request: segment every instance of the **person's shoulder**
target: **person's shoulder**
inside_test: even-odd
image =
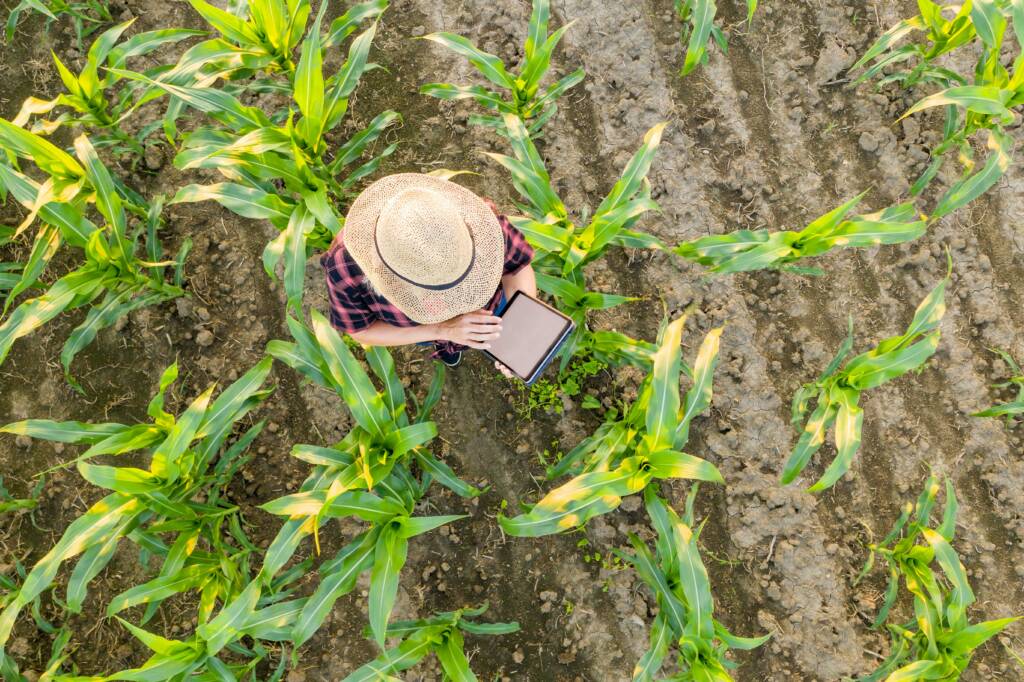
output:
[[[341,234],[339,234],[332,243],[330,247],[321,257],[320,261],[322,266],[332,281],[338,283],[344,281],[346,285],[352,287],[363,284],[364,274],[344,244]]]

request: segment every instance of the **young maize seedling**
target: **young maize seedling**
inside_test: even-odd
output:
[[[849,332],[836,356],[817,380],[803,385],[795,394],[792,403],[792,424],[805,423],[799,438],[785,466],[781,479],[783,484],[791,483],[803,470],[812,456],[823,445],[827,430],[835,423],[835,443],[837,454],[818,481],[807,490],[818,492],[833,486],[850,468],[861,441],[863,412],[858,403],[862,393],[919,368],[934,354],[940,339],[939,324],[945,312],[944,293],[950,278],[948,274],[919,305],[911,322],[904,334],[887,338],[870,351],[863,353],[844,363],[853,346],[853,320],[849,320]],[[808,417],[809,403],[813,398],[818,402]]]
[[[526,203],[516,205],[523,215],[510,217],[511,222],[522,231],[536,251],[533,264],[537,274],[538,289],[554,297],[559,309],[574,319],[577,328],[560,353],[563,370],[575,353],[587,351],[602,360],[613,362],[638,356],[638,342],[619,335],[605,335],[599,341],[586,325],[588,311],[609,308],[634,299],[624,296],[587,291],[583,267],[600,258],[613,246],[633,248],[664,248],[664,244],[653,236],[632,229],[645,212],[659,208],[650,196],[650,183],[646,178],[666,124],[659,124],[648,131],[641,146],[627,164],[622,174],[586,225],[577,226],[570,218],[567,209],[552,187],[550,177],[524,125],[514,116],[506,114],[504,118],[514,157],[491,153],[487,154],[511,172],[513,184]]]
[[[59,629],[44,620],[41,614],[41,600],[38,596],[32,601],[31,612],[39,631],[55,635],[51,651],[51,656],[45,667],[45,673],[38,678],[42,680],[51,679],[53,675],[60,671],[60,667],[66,657],[63,654],[71,634],[66,626]],[[21,583],[25,580],[27,573],[22,563],[16,558],[14,564],[15,576],[0,575],[0,613],[18,598]],[[11,656],[5,653],[3,646],[0,646],[0,678],[6,682],[28,682],[28,678],[21,674],[17,661]]]
[[[15,239],[39,217],[43,222],[18,281],[5,296],[4,315],[19,294],[35,285],[52,256],[64,241],[84,250],[86,263],[57,280],[46,293],[18,304],[0,324],[0,364],[5,359],[15,341],[44,325],[62,312],[87,305],[102,295],[102,300],[91,307],[84,321],[71,333],[60,354],[66,378],[79,392],[83,389],[70,377],[70,365],[75,356],[95,338],[96,334],[133,310],[182,296],[182,265],[191,243],[186,239],[175,261],[164,261],[157,234],[163,198],[158,198],[147,210],[123,198],[124,190],[103,165],[85,134],[74,140],[76,159],[43,139],[0,118],[0,147],[15,156],[30,159],[50,177],[40,186],[15,168],[0,163],[0,182],[30,213],[10,238]],[[93,203],[105,222],[99,228],[82,215],[88,203]],[[146,216],[146,224],[129,232],[126,208]],[[173,283],[165,282],[164,271],[169,264],[175,266]],[[134,252],[145,234],[144,259]]]
[[[196,44],[184,53],[176,64],[158,79],[162,84],[207,89],[220,79],[227,81],[223,87],[228,94],[238,94],[247,89],[257,91],[290,93],[301,87],[297,72],[299,64],[294,60],[294,50],[302,41],[311,9],[309,0],[264,0],[242,3],[241,12],[247,16],[240,17],[220,9],[202,0],[189,0],[193,7],[222,36]],[[355,5],[332,22],[325,37],[317,37],[321,52],[339,45],[366,19],[376,20],[388,6],[388,0],[371,0]],[[164,119],[164,131],[172,140],[176,133],[175,121],[183,112],[186,105],[192,105],[171,92],[172,98]],[[161,88],[152,87],[142,96],[144,101],[160,96]],[[361,63],[355,76],[357,80],[364,67]],[[278,77],[283,75],[287,82],[282,84]],[[321,4],[321,16],[327,4]],[[319,67],[319,57],[314,60]]]
[[[210,81],[219,78],[242,79],[259,72],[270,74],[281,73],[294,83],[298,66],[294,58],[294,51],[302,41],[311,9],[310,0],[263,0],[246,3],[243,17],[219,9],[204,0],[188,0],[191,5],[221,37],[198,44],[185,53],[171,72],[172,77],[198,67],[199,80]],[[331,23],[326,36],[321,39],[320,46],[323,50],[340,45],[364,20],[377,18],[388,8],[388,0],[371,0],[354,5]],[[259,80],[251,85],[257,88],[271,87],[272,81]]]
[[[945,107],[944,140],[930,151],[934,159],[911,189],[911,196],[919,195],[936,176],[946,156],[954,151],[965,167],[963,174],[939,199],[931,217],[937,219],[967,204],[995,185],[1010,165],[1014,141],[1005,130],[1017,119],[1013,109],[1024,102],[1024,60],[1018,55],[1009,71],[1000,61],[1006,30],[1011,24],[1019,47],[1024,46],[1024,10],[1018,1],[982,0],[944,7],[930,0],[918,0],[919,14],[896,24],[878,39],[849,72],[865,69],[855,82],[860,83],[898,65],[913,64],[909,70],[896,70],[879,80],[879,86],[895,81],[905,88],[921,84],[938,86],[941,90],[918,101],[900,119],[936,106]],[[959,73],[938,64],[936,60],[960,48],[977,49],[979,54],[972,83]],[[980,170],[973,159],[971,138],[981,131],[987,131],[989,155]],[[918,31],[926,32],[926,44],[910,43],[897,47],[902,39]]]
[[[382,655],[346,676],[341,682],[377,682],[381,680],[394,679],[397,673],[410,669],[432,652],[437,656],[446,679],[473,682],[478,679],[471,669],[464,648],[464,633],[477,636],[493,636],[513,633],[519,631],[519,624],[515,622],[503,623],[477,623],[470,619],[478,617],[489,608],[486,603],[480,607],[437,614],[429,618],[406,621],[397,621],[387,626],[387,637],[400,639],[398,645],[385,651]]]
[[[534,0],[526,41],[523,48],[524,58],[518,74],[511,73],[497,56],[479,50],[465,37],[445,32],[426,35],[424,39],[436,42],[464,57],[489,81],[502,90],[508,91],[508,100],[499,93],[478,85],[460,86],[444,83],[431,83],[421,86],[420,93],[447,100],[471,99],[496,114],[470,116],[469,123],[493,128],[502,134],[507,134],[504,117],[510,115],[515,117],[527,128],[529,136],[538,137],[543,127],[557,112],[557,99],[584,79],[585,73],[581,67],[561,78],[541,93],[540,84],[549,68],[553,51],[571,24],[564,26],[548,36],[550,13],[549,0]]]
[[[882,244],[895,244],[915,240],[927,230],[927,222],[918,216],[912,203],[908,202],[892,206],[878,212],[846,218],[867,193],[862,193],[828,213],[816,219],[799,231],[740,230],[725,234],[703,237],[677,245],[672,252],[686,259],[708,267],[710,274],[724,274],[762,269],[776,269],[808,274],[821,274],[821,270],[792,264],[803,259],[821,255],[835,248],[868,248]]]
[[[235,601],[221,609],[215,618],[200,621],[193,636],[183,640],[169,639],[143,629],[117,617],[120,624],[153,653],[142,665],[105,676],[62,678],[79,682],[105,682],[111,680],[132,680],[144,682],[188,682],[192,680],[237,680],[279,682],[284,678],[288,657],[282,654],[277,667],[268,676],[257,677],[256,666],[272,654],[260,641],[280,641],[280,623],[295,617],[296,609],[305,599],[282,602],[262,608],[258,582],[251,582]],[[221,653],[227,653],[228,662],[220,659]],[[253,642],[250,646],[243,646],[242,639]],[[236,661],[246,658],[250,659],[243,664]]]
[[[698,543],[703,524],[694,530],[693,504],[699,484],[695,483],[690,490],[683,519],[656,493],[654,485],[643,490],[647,513],[657,533],[654,554],[643,540],[633,534],[628,535],[636,554],[613,550],[622,560],[631,564],[654,595],[658,610],[650,631],[650,647],[633,669],[634,682],[652,682],[656,677],[673,642],[678,649],[677,665],[682,673],[673,680],[703,680],[723,682],[733,680],[729,672],[737,665],[725,657],[729,649],[751,650],[764,644],[771,635],[749,638],[735,636],[714,617],[714,605],[709,577],[700,555]]]
[[[108,69],[123,69],[128,59],[145,55],[167,44],[174,43],[204,32],[184,29],[158,30],[140,33],[118,44],[120,38],[135,19],[113,27],[99,36],[89,49],[84,67],[79,75],[73,74],[53,52],[53,58],[66,91],[50,101],[27,97],[12,124],[25,127],[34,115],[49,114],[55,107],[68,107],[71,111],[63,113],[53,120],[37,120],[31,128],[33,132],[49,134],[62,125],[81,125],[88,128],[94,145],[98,147],[113,147],[115,153],[130,151],[141,156],[144,152],[143,141],[160,123],[148,126],[133,137],[121,128],[121,122],[130,115],[142,100],[132,103],[139,84],[133,81],[116,91],[122,78]],[[146,77],[156,78],[166,67],[156,67],[145,72]]]
[[[337,148],[330,148],[327,137],[344,121],[351,95],[368,66],[367,58],[376,27],[372,25],[352,42],[347,59],[335,76],[325,80],[322,69],[322,38],[319,30],[326,2],[302,45],[302,55],[295,71],[295,85],[292,95],[295,108],[289,109],[285,125],[275,125],[261,110],[243,105],[228,91],[175,85],[127,72],[116,72],[132,78],[141,78],[173,95],[176,99],[208,114],[219,126],[201,128],[186,136],[175,163],[181,169],[215,168],[230,181],[208,185],[189,185],[180,189],[170,203],[213,200],[243,217],[269,220],[281,234],[267,245],[262,258],[268,274],[273,278],[278,264],[284,261],[284,286],[291,309],[300,311],[306,260],[312,249],[326,249],[343,225],[337,210],[353,196],[356,183],[376,171],[382,160],[396,149],[396,143],[351,169],[390,126],[401,119],[395,111],[384,111]]]
[[[994,387],[998,388],[1017,387],[1017,395],[1015,399],[972,414],[976,417],[1000,417],[1005,416],[1007,425],[1012,425],[1017,415],[1024,415],[1024,373],[1010,354],[1003,350],[993,349],[1011,369],[1013,375],[1005,382],[995,384]]]
[[[945,505],[940,526],[934,527],[931,518],[941,486],[935,476],[930,475],[916,504],[907,503],[894,527],[880,543],[869,545],[870,555],[858,578],[858,582],[872,570],[876,557],[884,558],[890,573],[885,597],[874,624],[876,628],[885,623],[892,640],[890,653],[878,668],[858,682],[876,682],[882,680],[958,680],[969,664],[975,650],[1020,617],[1005,618],[970,624],[966,612],[975,599],[964,568],[951,544],[954,537],[958,506],[952,482],[945,480]],[[913,618],[902,624],[886,623],[898,596],[901,579],[913,599]],[[932,567],[932,562],[938,563],[939,574]]]
[[[411,421],[405,392],[389,352],[380,346],[367,349],[367,361],[385,388],[379,392],[336,330],[316,310],[311,312],[312,330],[291,317],[287,320],[295,342],[271,341],[267,352],[320,385],[339,393],[349,408],[356,424],[343,440],[331,447],[297,445],[292,455],[315,466],[297,493],[268,502],[262,509],[288,518],[267,551],[262,570],[265,577],[273,576],[292,557],[301,539],[312,534],[319,549],[319,529],[328,519],[353,515],[372,524],[370,529],[355,539],[320,569],[321,584],[302,612],[290,636],[296,646],[308,640],[321,625],[336,600],[354,588],[356,579],[363,570],[371,569],[370,624],[376,641],[383,648],[385,628],[397,593],[399,572],[404,564],[409,538],[463,517],[456,516],[414,517],[411,513],[433,479],[462,496],[471,497],[481,493],[461,480],[423,447],[436,436],[436,427],[428,416],[439,398],[444,375],[440,365],[423,405],[416,410],[416,419]],[[410,470],[414,461],[423,473],[419,481]]]
[[[15,595],[0,613],[0,651],[7,641],[20,611],[51,586],[63,564],[80,555],[68,581],[65,602],[70,612],[80,613],[90,583],[109,563],[122,538],[127,538],[149,553],[165,556],[158,578],[116,596],[108,608],[108,615],[137,604],[154,605],[171,595],[193,589],[201,590],[200,615],[211,612],[217,599],[228,603],[249,580],[247,554],[257,549],[246,539],[237,520],[237,508],[222,498],[220,492],[236,469],[240,458],[263,424],[254,425],[230,447],[224,447],[234,425],[271,393],[262,387],[273,363],[267,357],[212,400],[214,386],[204,392],[177,418],[164,410],[165,394],[178,375],[174,364],[162,374],[159,390],[146,409],[153,422],[130,426],[113,423],[93,424],[32,419],[3,426],[0,432],[65,443],[83,443],[91,446],[73,461],[85,481],[111,491],[68,527],[57,544],[33,566]],[[149,469],[91,464],[90,460],[101,455],[119,455],[140,450],[149,454]],[[229,550],[221,535],[225,523],[242,549]],[[169,549],[156,535],[170,533],[176,537]]]
[[[499,514],[499,523],[509,535],[536,537],[571,530],[584,525],[589,519],[617,508],[623,497],[643,490],[654,479],[683,478],[723,483],[722,475],[713,464],[681,451],[688,441],[690,422],[710,406],[713,373],[717,358],[721,328],[714,329],[705,336],[692,369],[682,363],[680,346],[685,315],[662,327],[650,372],[642,384],[637,398],[621,419],[606,422],[547,471],[549,479],[572,473],[574,478],[547,494],[526,513],[509,519]],[[693,381],[683,400],[679,400],[679,383],[681,370]]]
[[[104,23],[113,21],[107,2],[102,0],[22,0],[10,11],[5,28],[5,41],[10,43],[22,14],[28,10],[44,15],[46,19],[46,31],[49,31],[50,25],[64,16],[70,16],[75,30],[77,45],[80,50],[83,45],[83,41],[87,38]]]
[[[690,73],[696,66],[706,64],[708,58],[707,47],[713,39],[724,54],[728,48],[726,35],[714,22],[717,11],[715,0],[675,0],[675,8],[678,18],[685,23],[680,40],[686,44],[685,61],[679,75],[684,76]],[[751,23],[759,0],[746,0],[747,8],[747,24]]]

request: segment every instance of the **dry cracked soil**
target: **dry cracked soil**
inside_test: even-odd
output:
[[[884,587],[880,574],[854,585],[868,542],[886,532],[904,501],[915,496],[931,467],[951,476],[962,500],[956,545],[977,593],[976,620],[1024,613],[1024,431],[967,415],[1007,396],[989,387],[1009,370],[989,349],[1002,348],[1024,358],[1024,237],[1017,218],[1024,208],[1024,173],[1015,165],[995,189],[909,245],[833,253],[817,260],[825,275],[812,278],[769,271],[712,279],[668,254],[614,253],[591,270],[597,288],[643,298],[596,318],[594,326],[652,339],[661,316],[696,306],[683,340],[689,358],[706,331],[725,324],[712,408],[695,422],[688,450],[717,464],[728,484],[703,487],[697,513],[708,520],[701,540],[721,620],[739,635],[773,634],[762,649],[737,655],[737,680],[837,680],[868,672],[889,647],[885,637],[869,627]],[[926,114],[894,124],[915,94],[848,85],[843,73],[882,30],[916,10],[913,1],[767,0],[748,30],[739,0],[719,3],[730,41],[728,56],[714,51],[708,64],[684,79],[678,76],[682,55],[671,0],[557,0],[553,22],[575,21],[555,58],[556,73],[583,65],[588,79],[567,95],[540,145],[558,191],[576,216],[596,207],[649,126],[670,121],[650,177],[662,213],[648,215],[641,226],[670,243],[742,228],[798,228],[866,188],[871,210],[899,201],[927,162],[927,150],[941,135],[941,120]],[[434,487],[430,508],[471,517],[412,542],[395,615],[401,619],[488,600],[491,618],[520,621],[521,632],[495,640],[467,639],[473,666],[482,679],[620,682],[644,650],[654,605],[632,572],[591,557],[626,544],[628,531],[651,537],[636,497],[577,534],[533,540],[504,537],[494,519],[501,502],[534,501],[546,486],[539,452],[568,449],[597,425],[593,413],[566,399],[562,413],[524,415],[524,394],[475,357],[450,374],[440,407],[438,452],[465,478],[492,488],[470,503]],[[208,203],[169,206],[165,240],[172,249],[189,235],[196,242],[187,267],[190,298],[134,313],[121,328],[107,330],[75,362],[85,397],[66,386],[56,357],[79,315],[68,315],[19,343],[0,370],[0,423],[29,417],[140,422],[162,369],[177,358],[183,372],[172,402],[178,407],[214,381],[224,385],[258,361],[268,340],[287,337],[282,292],[262,272],[259,256],[273,229]],[[464,182],[509,209],[514,195],[506,172],[480,153],[503,150],[500,138],[466,123],[470,105],[442,103],[416,93],[423,81],[477,82],[469,64],[416,36],[437,30],[457,31],[509,62],[518,61],[529,14],[526,0],[393,0],[381,23],[372,59],[384,67],[365,76],[352,106],[355,124],[391,107],[405,116],[390,138],[400,145],[381,173],[449,168],[475,171]],[[864,394],[864,442],[850,476],[819,497],[802,490],[824,470],[820,454],[796,486],[780,487],[777,477],[796,435],[789,423],[789,400],[797,386],[818,376],[845,335],[848,315],[856,320],[857,351],[904,328],[920,298],[944,275],[946,248],[954,266],[939,350],[924,370]],[[271,422],[254,446],[257,454],[230,488],[258,542],[270,541],[277,523],[255,506],[296,489],[307,470],[288,454],[292,443],[334,443],[349,425],[340,400],[278,366],[275,393],[259,412]],[[132,551],[123,550],[94,584],[82,615],[75,616],[72,661],[84,673],[110,672],[142,663],[147,653],[115,622],[101,618],[108,597],[147,577]],[[36,513],[0,516],[0,570],[40,557],[76,515],[99,496],[71,471],[49,477]],[[32,19],[0,53],[0,114],[10,119],[27,95],[54,96],[59,86],[48,58],[51,49],[75,65],[82,59],[71,34]],[[303,648],[288,681],[337,680],[375,654],[362,635],[367,584],[362,581]],[[27,494],[36,473],[71,458],[73,448],[5,436],[0,437],[0,474],[12,494]],[[148,197],[213,177],[175,170],[166,147],[154,149],[136,172],[121,164],[124,176]],[[1008,649],[1024,651],[1019,624],[981,649],[965,680],[1024,680]],[[201,26],[188,3],[114,0],[115,16],[138,18],[137,29]],[[23,618],[8,649],[26,671],[43,669],[50,641]],[[584,389],[606,403],[634,392],[640,377],[628,369],[595,377]],[[194,603],[176,598],[162,608],[152,627],[171,636],[185,636],[193,626]],[[420,348],[395,353],[410,389],[423,393],[433,370]],[[315,257],[308,263],[306,305],[325,310],[322,276]],[[320,536],[327,553],[353,531],[340,523]],[[403,679],[439,680],[441,670],[426,662]],[[681,505],[687,487],[681,481],[664,487],[672,503]],[[161,115],[155,104],[139,112],[140,124]],[[19,216],[9,205],[2,215],[8,223]]]

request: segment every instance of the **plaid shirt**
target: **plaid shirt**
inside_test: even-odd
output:
[[[330,248],[320,259],[326,274],[330,308],[329,315],[332,325],[342,332],[350,333],[362,331],[378,320],[397,327],[410,327],[418,325],[384,297],[371,288],[363,272],[344,246],[343,231],[338,234]],[[495,211],[504,235],[504,262],[503,275],[514,274],[530,263],[534,253],[523,234],[512,225],[505,216],[499,214],[492,203],[488,202]],[[434,358],[441,354],[449,354],[462,350],[464,346],[448,342],[435,342]],[[500,285],[485,308],[494,311],[501,298],[502,290]]]

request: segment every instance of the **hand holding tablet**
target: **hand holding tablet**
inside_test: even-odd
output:
[[[552,307],[518,290],[498,315],[501,319],[501,334],[490,343],[490,348],[483,352],[506,367],[529,386],[536,380],[573,330],[574,324],[568,317]]]

